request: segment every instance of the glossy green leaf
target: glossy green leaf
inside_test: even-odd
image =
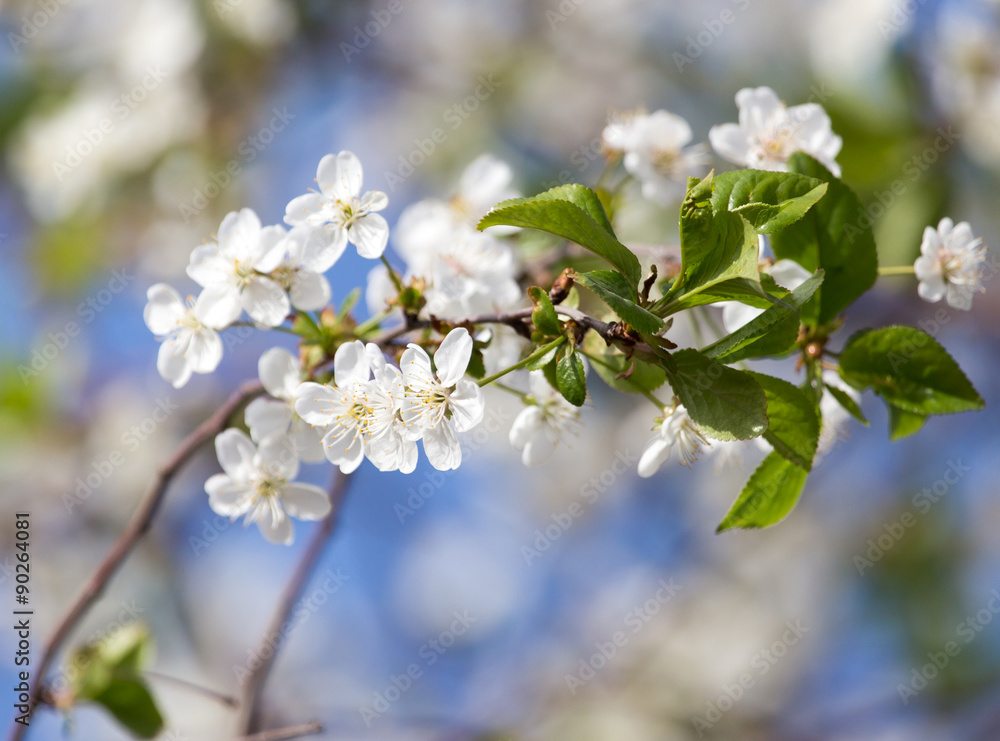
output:
[[[610,270],[597,270],[575,275],[574,280],[595,293],[627,324],[642,334],[654,334],[662,328],[663,320],[638,305],[638,296],[635,290],[621,274]]]
[[[780,455],[806,470],[810,470],[819,440],[820,423],[816,408],[808,394],[789,382],[760,373],[750,373],[764,390],[767,400],[767,415],[770,423],[763,436]]]
[[[825,390],[831,394],[841,406],[853,417],[867,427],[871,425],[864,415],[859,405],[842,389],[828,384],[824,384]]]
[[[713,208],[718,212],[727,211],[737,213],[749,222],[761,234],[772,233],[797,221],[826,193],[827,185],[823,181],[795,173],[754,170],[739,170],[723,173],[715,177],[712,199]]]
[[[149,690],[144,682],[135,677],[114,677],[100,694],[93,698],[93,702],[102,706],[124,726],[139,738],[148,739],[156,737],[163,729],[164,721]]]
[[[891,404],[887,404],[889,415],[889,428],[890,440],[894,441],[899,440],[914,434],[922,428],[927,418],[926,416],[901,409]]]
[[[565,352],[565,348],[560,348],[560,354],[556,363],[556,374],[557,388],[566,400],[571,404],[578,407],[583,405],[586,399],[586,387],[585,370],[580,355],[571,348]]]
[[[548,336],[557,336],[562,332],[561,324],[551,301],[547,293],[538,286],[528,287],[528,295],[533,304],[532,321],[537,330]]]
[[[734,504],[717,529],[718,533],[733,528],[763,528],[781,521],[792,509],[798,501],[807,476],[807,472],[776,452],[771,452],[751,476]]]

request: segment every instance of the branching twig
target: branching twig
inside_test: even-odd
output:
[[[324,730],[322,726],[318,721],[313,721],[305,724],[267,731],[247,736],[243,736],[237,739],[237,741],[284,741],[320,733]]]
[[[231,415],[246,401],[262,393],[263,387],[258,382],[247,382],[229,397],[213,414],[186,437],[167,462],[159,468],[155,479],[129,523],[56,627],[35,669],[35,680],[30,697],[29,715],[36,708],[43,693],[45,675],[65,641],[101,595],[110,581],[141,538],[148,530],[163,500],[169,484],[175,475],[202,445],[224,429]],[[9,741],[20,741],[27,729],[26,725],[14,722]]]
[[[256,729],[259,712],[259,702],[262,690],[277,654],[277,647],[271,649],[274,637],[283,635],[288,620],[338,523],[342,504],[352,475],[337,473],[331,489],[331,512],[321,524],[309,544],[291,579],[286,586],[275,612],[261,640],[261,646],[257,653],[260,659],[245,680],[242,691],[241,707],[238,728],[242,734],[252,734]]]

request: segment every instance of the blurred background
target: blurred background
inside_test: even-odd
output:
[[[598,139],[610,111],[646,106],[683,115],[702,141],[711,125],[737,119],[733,95],[743,86],[771,85],[789,104],[820,102],[845,140],[839,163],[873,214],[882,265],[912,263],[924,228],[945,215],[968,221],[990,246],[1000,243],[1000,3],[929,0],[711,0],[687,4],[629,0],[49,0],[1,3],[0,84],[0,484],[6,513],[32,512],[34,651],[126,523],[157,466],[238,382],[255,376],[259,353],[290,338],[229,332],[221,369],[175,392],[155,371],[156,343],[141,320],[146,287],[161,280],[192,290],[184,271],[192,247],[211,238],[225,212],[250,205],[266,223],[280,222],[286,202],[307,189],[323,153],[351,148],[366,166],[365,186],[388,192],[390,225],[407,203],[451,194],[464,165],[485,151],[509,161],[525,194],[568,180],[593,184],[603,165]],[[794,514],[770,531],[713,533],[756,461],[718,471],[709,458],[688,471],[671,462],[649,481],[636,478],[635,461],[649,434],[649,412],[595,384],[581,435],[546,467],[525,471],[506,438],[516,408],[507,398],[487,397],[496,417],[467,441],[467,460],[458,473],[379,474],[365,463],[347,498],[341,528],[305,593],[308,602],[283,646],[265,695],[265,728],[320,719],[330,739],[994,739],[1000,736],[1000,624],[992,624],[1000,580],[1000,373],[1000,293],[990,283],[970,314],[919,301],[912,278],[884,278],[848,315],[846,330],[898,321],[922,326],[950,349],[988,402],[983,413],[931,419],[918,436],[890,445],[882,405],[865,398],[871,430],[857,425],[818,465]],[[314,524],[302,524],[294,547],[280,548],[210,512],[202,485],[218,464],[207,449],[176,481],[154,528],[75,637],[74,644],[144,620],[157,635],[155,671],[233,693]],[[151,679],[174,741],[231,738],[233,711]],[[68,721],[49,711],[35,717],[29,738],[125,739],[102,711],[82,708]],[[626,217],[621,237],[635,246],[676,244],[676,212],[649,207]],[[336,302],[366,280],[370,266],[350,250],[329,274]],[[3,595],[12,594],[13,523],[1,527]],[[951,640],[962,649],[933,672],[925,669]],[[331,468],[304,466],[304,479],[326,485]],[[13,655],[13,633],[2,632],[0,655]],[[13,686],[12,666],[3,660],[0,685]]]

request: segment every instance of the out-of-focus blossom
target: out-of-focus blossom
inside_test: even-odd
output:
[[[710,444],[695,424],[683,404],[677,404],[672,408],[665,408],[663,418],[656,435],[647,444],[638,462],[638,472],[641,477],[647,478],[652,476],[671,456],[675,448],[681,465],[688,466],[695,461],[702,450]]]
[[[918,291],[920,297],[929,302],[937,302],[944,298],[951,307],[967,311],[971,309],[974,294],[986,291],[982,284],[982,267],[987,255],[987,249],[981,238],[975,238],[967,221],[954,224],[948,217],[941,219],[936,229],[929,226],[925,228],[921,245],[921,256],[914,262],[914,272],[919,282]]]
[[[514,421],[509,436],[510,444],[522,454],[522,461],[525,466],[539,465],[550,460],[567,435],[576,434],[580,427],[579,409],[568,402],[550,385],[541,371],[534,371],[529,374],[530,397],[531,402],[522,410]]]
[[[190,307],[186,305],[176,290],[167,284],[159,283],[150,287],[147,292],[147,302],[143,315],[146,325],[154,335],[163,338],[158,354],[157,368],[161,376],[176,388],[184,387],[192,373],[207,374],[213,372],[221,362],[223,346],[216,329],[225,326],[213,324],[203,293]]]

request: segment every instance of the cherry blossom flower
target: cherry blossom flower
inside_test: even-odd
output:
[[[163,339],[158,352],[157,368],[162,378],[177,388],[184,386],[193,373],[206,374],[213,372],[220,363],[223,352],[222,342],[216,329],[223,328],[208,321],[211,316],[203,293],[189,308],[174,288],[162,282],[150,287],[147,292],[147,302],[143,313],[144,321],[152,333]]]
[[[284,252],[282,241],[284,234],[282,228],[271,226],[262,228],[260,220],[252,209],[245,208],[238,212],[231,212],[223,220],[218,232],[217,243],[199,246],[192,252],[187,270],[188,275],[205,289],[204,296],[208,320],[222,326],[232,324],[244,309],[256,323],[269,327],[278,326],[290,312],[289,299],[281,285],[267,275],[280,265]]]
[[[399,471],[407,474],[412,472],[416,467],[418,455],[416,442],[408,438],[405,432],[406,425],[403,421],[400,413],[405,395],[405,386],[401,371],[386,361],[384,353],[379,346],[369,343],[364,347],[376,382],[393,400],[394,412],[391,425],[385,434],[370,441],[366,451],[369,460],[381,471]]]
[[[929,302],[937,302],[944,298],[951,307],[967,311],[971,309],[974,294],[986,291],[982,284],[982,267],[987,255],[987,249],[981,238],[974,237],[967,221],[956,224],[949,218],[943,218],[936,229],[929,226],[925,228],[921,245],[921,255],[914,264],[914,272],[919,282],[918,291],[919,296]]]
[[[377,382],[372,380],[371,368],[364,345],[361,341],[352,341],[338,347],[334,357],[334,386],[308,382],[301,385],[297,391],[296,412],[310,424],[329,428],[322,441],[326,457],[339,467],[343,473],[351,473],[360,465],[371,442],[389,433],[393,426],[399,402]]]
[[[330,301],[332,295],[329,283],[323,274],[334,264],[343,252],[343,245],[338,253],[336,246],[330,243],[326,231],[307,225],[298,225],[283,236],[283,260],[272,273],[272,277],[279,282],[288,293],[292,306],[303,311],[314,311],[325,307]]]
[[[643,196],[649,200],[665,205],[680,199],[685,193],[687,178],[701,173],[709,161],[705,145],[686,147],[692,138],[692,131],[686,120],[665,110],[659,110],[650,114],[638,113],[612,120],[604,130],[603,139],[606,149],[622,152],[624,168],[640,182]]]
[[[638,462],[638,472],[641,477],[647,478],[652,476],[670,457],[675,447],[682,465],[688,466],[695,461],[702,450],[709,447],[710,443],[691,419],[685,407],[681,404],[675,404],[674,408],[665,408],[663,418],[656,435],[647,444]]]
[[[301,384],[300,366],[293,355],[283,348],[272,348],[261,355],[258,364],[259,377],[266,391],[273,398],[259,397],[246,407],[245,418],[252,439],[258,443],[275,436],[287,436],[297,456],[305,462],[312,463],[323,461],[325,456],[321,442],[321,436],[313,426],[305,422],[295,411],[296,394]]]
[[[351,152],[345,150],[336,155],[328,154],[322,158],[318,166],[316,181],[320,190],[297,197],[287,204],[284,220],[289,225],[307,224],[318,227],[325,226],[329,233],[333,251],[339,255],[349,242],[354,244],[362,258],[378,259],[386,248],[389,232],[387,221],[377,213],[388,206],[388,197],[382,191],[368,191],[362,194],[363,172],[359,159]]]
[[[829,117],[819,104],[809,103],[788,108],[770,87],[742,88],[736,95],[736,102],[739,109],[739,124],[729,123],[715,126],[710,130],[709,139],[713,148],[719,155],[736,164],[757,169],[785,171],[787,160],[795,152],[802,151],[818,160],[838,178],[841,172],[836,160],[842,146],[842,139],[833,133]]]
[[[288,545],[294,541],[294,529],[289,516],[302,520],[321,520],[331,512],[331,504],[327,493],[317,486],[294,482],[299,466],[298,460],[282,438],[273,438],[257,446],[240,430],[228,429],[216,437],[215,444],[218,458],[224,473],[214,475],[206,481],[205,487],[212,510],[218,514],[234,519],[245,514],[245,525],[256,523],[262,535],[270,542]]]
[[[550,385],[541,371],[534,371],[529,374],[531,402],[517,415],[509,434],[509,440],[514,449],[522,452],[522,463],[526,466],[540,465],[551,459],[567,434],[577,434],[581,426],[579,409],[568,402]]]
[[[419,345],[410,344],[402,356],[400,365],[406,387],[401,414],[406,427],[405,434],[412,440],[421,439],[427,459],[438,470],[456,469],[461,464],[461,450],[456,433],[469,430],[482,420],[484,413],[484,402],[481,388],[474,382],[464,377],[473,351],[473,340],[465,328],[456,328],[449,333],[434,354],[435,374],[429,356]]]

